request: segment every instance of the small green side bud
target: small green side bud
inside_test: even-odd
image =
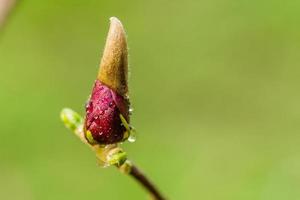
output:
[[[112,149],[108,154],[107,157],[107,161],[109,165],[115,165],[119,166],[123,165],[123,163],[127,160],[127,156],[126,151],[125,153],[122,149],[118,148],[114,148],[116,149]]]
[[[61,111],[60,115],[61,119],[67,128],[71,130],[72,131],[76,131],[81,125],[82,127],[83,120],[81,116],[77,113],[71,109],[67,108],[65,108]]]

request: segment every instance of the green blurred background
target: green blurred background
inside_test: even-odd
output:
[[[0,108],[1,112],[0,151],[0,199],[20,200],[147,199],[145,191],[130,178],[119,173],[114,168],[102,169],[97,167],[95,155],[63,126],[59,118],[60,109],[67,106],[84,113],[84,104],[89,94],[98,70],[98,66],[108,29],[109,17],[116,16],[121,19],[127,31],[130,57],[130,95],[134,111],[131,121],[138,131],[137,140],[134,144],[126,143],[122,146],[127,150],[131,159],[141,167],[170,199],[241,200],[300,200],[300,95],[299,91],[300,61],[300,1],[242,0],[205,1],[201,0],[104,1],[94,0],[83,1],[75,0],[54,1],[27,0],[18,5],[0,36]]]

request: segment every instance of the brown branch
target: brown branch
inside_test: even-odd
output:
[[[132,165],[131,170],[130,169],[129,175],[130,175],[144,187],[152,196],[154,200],[165,200],[165,199],[155,186],[150,181],[135,165]]]
[[[0,0],[0,30],[2,29],[6,22],[8,17],[12,10],[15,6],[16,4],[16,0]]]

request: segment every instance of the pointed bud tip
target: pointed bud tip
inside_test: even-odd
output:
[[[128,74],[127,49],[127,44],[125,31],[122,24],[118,18],[114,17],[110,17],[110,26],[106,41],[106,42],[103,54],[100,65],[100,69],[97,77],[101,82],[109,87],[115,91],[122,96],[126,96],[128,92],[128,87],[127,78]]]
[[[114,17],[110,17],[109,21],[110,19],[110,23],[115,23],[122,27],[123,29],[123,26],[121,22],[118,18],[113,16]]]

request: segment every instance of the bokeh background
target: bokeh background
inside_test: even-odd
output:
[[[0,138],[0,199],[21,200],[143,199],[148,199],[145,191],[132,179],[117,172],[114,168],[102,169],[97,166],[94,154],[65,128],[60,121],[59,112],[64,107],[70,107],[82,113],[96,75],[108,28],[109,17],[116,16],[121,19],[127,31],[130,57],[130,95],[134,111],[131,121],[138,131],[137,142],[123,144],[129,155],[152,179],[169,199],[242,200],[300,200],[300,97],[299,88],[300,28],[299,1],[256,0],[252,1],[236,0],[207,1],[199,0],[104,1],[94,0],[83,1],[77,0],[52,1],[28,0],[19,3],[0,35],[0,119],[1,123]]]

